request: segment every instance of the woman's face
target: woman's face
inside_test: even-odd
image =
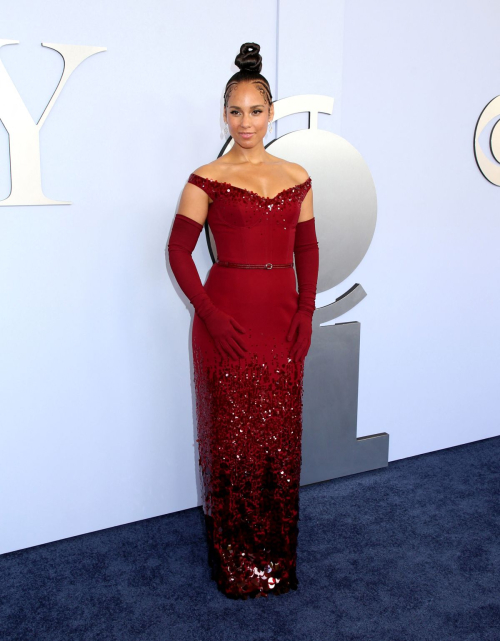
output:
[[[228,101],[228,105],[225,111],[224,118],[228,125],[230,134],[236,143],[245,148],[251,148],[260,143],[266,135],[269,121],[273,118],[274,108],[272,104],[269,111],[269,104],[259,88],[261,84],[250,82],[241,82],[232,89]]]

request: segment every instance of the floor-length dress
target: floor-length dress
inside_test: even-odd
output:
[[[302,428],[303,364],[288,357],[291,344],[286,338],[298,301],[293,255],[295,232],[302,203],[311,185],[311,178],[270,198],[230,184],[201,177],[193,173],[187,181],[204,190],[211,199],[207,219],[216,244],[218,260],[211,268],[204,287],[214,304],[245,326],[248,351],[239,361],[221,357],[202,321],[195,313],[192,337],[200,475],[211,572],[220,590],[231,598],[245,598],[287,592],[299,585],[296,573]],[[240,265],[268,265],[264,268],[244,267]]]

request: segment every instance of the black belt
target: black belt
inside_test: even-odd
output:
[[[261,268],[265,269],[280,268],[286,268],[293,267],[293,263],[283,264],[270,263],[262,264],[249,264],[237,263],[225,261],[217,261],[218,265],[230,267],[249,268]]]

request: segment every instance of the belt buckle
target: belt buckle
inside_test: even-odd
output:
[[[266,263],[265,267],[267,268],[265,269],[272,269],[273,266],[272,263]]]

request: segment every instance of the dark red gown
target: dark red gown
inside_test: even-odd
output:
[[[287,592],[299,585],[296,573],[302,428],[303,364],[289,358],[290,344],[286,338],[298,301],[295,270],[291,267],[261,269],[232,267],[214,263],[203,287],[215,305],[235,318],[246,330],[245,341],[249,349],[244,358],[233,360],[220,356],[202,320],[195,313],[192,334],[200,474],[212,576],[221,591],[232,598],[245,598]],[[311,185],[311,178],[270,198],[230,184],[201,177],[193,173],[187,181],[204,190],[213,201],[209,206],[208,222],[216,244],[218,260],[247,264],[292,264],[295,233],[302,203]]]

